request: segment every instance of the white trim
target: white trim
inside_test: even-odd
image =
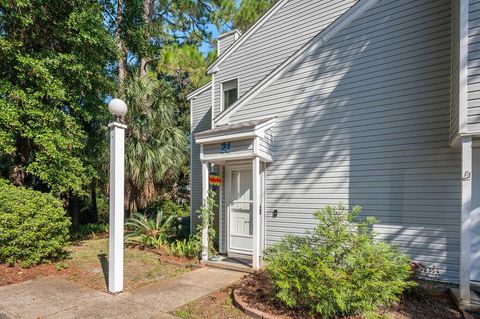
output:
[[[468,30],[469,0],[460,0],[460,10],[459,33],[459,98],[459,134],[463,134],[468,133],[467,117],[468,101],[468,41],[469,43]]]
[[[260,268],[261,240],[261,227],[262,225],[260,212],[261,198],[261,163],[259,157],[254,157],[252,161],[252,182],[253,202],[252,206],[253,232],[253,249],[252,266],[254,270],[259,270]]]
[[[257,136],[255,139],[254,137],[253,144],[253,154],[254,156],[258,156],[259,154],[259,139]]]
[[[211,88],[213,82],[211,81],[209,82],[191,93],[188,95],[187,96],[187,100],[191,100],[198,95],[204,92],[210,88]]]
[[[209,166],[207,162],[202,162],[202,205],[205,205],[207,199],[209,194],[208,195],[209,187]],[[208,226],[202,228],[202,259],[203,261],[207,261],[209,257],[208,254],[208,245],[209,247],[208,238],[208,232],[209,234]]]
[[[220,82],[220,104],[219,113],[220,115],[225,108],[224,105],[224,97],[223,84],[227,82],[229,82],[235,80],[237,81],[237,98],[235,102],[231,105],[234,105],[236,101],[240,98],[240,92],[239,94],[240,86],[240,81],[239,77],[234,77]]]
[[[234,152],[226,154],[221,154],[203,155],[202,153],[201,160],[204,161],[214,162],[233,160],[251,159],[253,156],[253,152],[249,150],[250,151],[242,151]]]
[[[213,74],[219,71],[219,65],[225,61],[228,57],[252,35],[272,16],[289,1],[287,0],[280,0],[269,10],[251,27],[236,41],[223,53],[207,68],[207,74]]]
[[[190,172],[189,176],[190,194],[190,234],[194,234],[193,227],[193,207],[192,203],[193,195],[192,197],[193,189],[192,177],[193,165],[193,143],[194,139],[193,134],[193,100],[190,100]],[[199,147],[202,148],[202,146]]]
[[[264,163],[262,163],[262,212],[261,210],[262,216],[262,244],[261,248],[262,256],[264,255],[263,252],[265,251],[266,247],[266,218],[267,206],[266,196],[267,192],[266,189],[267,183],[266,179],[267,175],[267,165],[264,161]]]
[[[359,1],[342,15],[323,30],[286,60],[271,73],[254,86],[250,91],[229,108],[220,114],[218,116],[215,120],[218,124],[227,124],[230,117],[243,106],[293,67],[295,63],[303,59],[320,47],[340,31],[347,26],[367,10],[380,0],[366,0],[364,1]]]
[[[212,129],[215,128],[215,120],[214,122],[215,114],[215,76],[213,73],[212,78],[212,82],[211,105],[211,127]]]
[[[472,139],[470,136],[462,137],[462,170],[461,174],[462,186],[462,197],[461,220],[460,256],[460,274],[459,278],[460,296],[461,302],[466,303],[470,303],[470,265],[471,243],[470,235],[471,219],[471,208],[472,186]]]
[[[229,141],[239,140],[251,138],[256,138],[254,137],[260,136],[254,131],[252,132],[248,132],[233,134],[227,135],[229,134],[210,137],[202,138],[196,138],[196,143],[199,144],[212,144],[228,140]]]
[[[219,189],[219,249],[220,253],[224,253],[223,248],[223,231],[224,233],[223,224],[223,216],[225,212],[223,210],[223,195],[224,197],[223,190],[223,186],[225,182],[223,179]],[[220,170],[220,174],[221,178],[223,178],[224,166],[221,165],[219,166]]]

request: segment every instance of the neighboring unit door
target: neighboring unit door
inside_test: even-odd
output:
[[[471,221],[471,265],[470,274],[471,280],[476,281],[480,281],[480,148],[473,148],[472,171],[472,180]]]
[[[252,170],[248,167],[239,167],[237,168],[232,168],[227,171],[228,177],[227,192],[229,192],[228,196],[229,228],[228,248],[229,252],[252,254],[253,236],[253,215]]]

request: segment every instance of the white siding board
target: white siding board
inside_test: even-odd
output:
[[[275,161],[267,167],[267,244],[272,244],[287,234],[301,234],[316,224],[311,214],[314,210],[342,201],[348,204],[364,206],[364,215],[374,215],[382,221],[375,229],[380,236],[398,245],[416,260],[439,268],[444,279],[456,280],[458,276],[458,264],[460,204],[460,156],[448,146],[452,135],[450,123],[457,115],[452,115],[449,94],[451,87],[451,51],[450,0],[423,1],[419,6],[418,1],[382,1],[262,92],[231,117],[231,121],[241,121],[264,116],[276,116],[275,137]],[[275,209],[279,210],[278,218],[273,218],[270,212]]]

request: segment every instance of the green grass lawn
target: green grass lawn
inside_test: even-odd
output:
[[[104,291],[107,291],[108,265],[108,238],[101,238],[82,241],[68,248],[71,257],[67,260],[56,264],[56,267],[63,276],[76,282],[81,285]],[[125,290],[129,290],[152,283],[162,278],[172,277],[188,271],[195,267],[195,262],[184,262],[180,263],[165,261],[165,258],[153,252],[131,247],[126,247],[124,253],[124,282]]]

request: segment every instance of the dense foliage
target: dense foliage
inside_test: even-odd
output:
[[[106,114],[103,100],[107,92],[113,88],[113,82],[108,76],[106,66],[115,57],[114,42],[103,25],[103,18],[98,3],[86,0],[66,1],[16,0],[12,1],[0,1],[0,110],[0,152],[3,176],[11,180],[17,185],[29,185],[62,193],[84,194],[89,185],[94,169],[92,164],[94,151],[87,152],[85,147],[98,133],[90,130]]]
[[[60,200],[51,195],[12,185],[0,180],[0,263],[5,263],[12,265],[17,262],[23,267],[29,267],[45,261],[63,256],[65,247],[68,243],[70,222],[66,216]]]
[[[305,309],[324,318],[347,315],[368,315],[374,312],[379,306],[388,305],[399,298],[400,294],[413,284],[409,281],[411,270],[408,257],[401,253],[395,247],[375,239],[372,229],[375,219],[357,220],[361,209],[357,207],[350,211],[340,204],[338,207],[329,207],[314,213],[320,224],[313,231],[302,237],[288,236],[266,251],[266,270],[275,288],[275,297],[289,307]]]
[[[187,152],[187,141],[186,134],[177,126],[175,108],[175,102],[172,91],[165,83],[148,76],[143,77],[133,77],[128,80],[125,86],[124,98],[130,110],[125,119],[129,126],[126,137],[125,158],[127,209],[132,212],[143,208],[157,195],[155,191],[156,185],[162,182],[166,175],[172,176],[178,174]]]
[[[167,216],[171,215],[175,215],[178,217],[188,217],[190,214],[190,206],[187,204],[180,204],[172,200],[167,200],[162,199],[156,200],[150,202],[148,206],[146,207],[145,212],[147,215],[151,215],[155,214],[159,212],[163,212]]]
[[[233,23],[234,27],[239,29],[245,32],[275,3],[278,1],[276,0],[242,0],[238,9],[234,12],[233,17]]]
[[[167,253],[168,253],[174,256],[192,258],[198,258],[201,250],[201,243],[194,235],[186,239],[180,239],[176,240],[169,244],[165,246]]]
[[[152,218],[144,214],[139,213],[135,213],[132,218],[128,219],[125,224],[125,225],[129,230],[125,237],[127,243],[137,244],[146,247],[160,248],[167,244],[172,239],[175,237],[176,233],[175,223],[176,217],[175,215],[165,216],[161,211]]]

